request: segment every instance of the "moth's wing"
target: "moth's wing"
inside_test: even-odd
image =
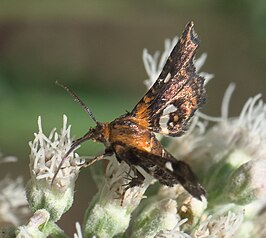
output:
[[[115,146],[115,150],[119,160],[123,160],[130,165],[138,166],[145,170],[149,174],[159,181],[162,185],[173,186],[176,184],[181,184],[192,196],[197,198],[201,201],[201,196],[206,194],[204,189],[198,182],[196,177],[190,168],[188,164],[183,161],[179,161],[167,153],[165,158],[136,148],[130,147],[121,144]]]
[[[199,41],[198,37],[194,31],[193,22],[187,23],[187,25],[180,39],[172,51],[162,71],[157,80],[131,112],[131,115],[137,119],[140,124],[152,131],[171,136],[181,136],[188,128],[190,119],[198,108],[205,102],[204,78],[196,74],[195,68],[193,62],[194,56],[199,45]]]

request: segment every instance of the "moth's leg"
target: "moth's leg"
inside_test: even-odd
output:
[[[112,156],[114,153],[113,149],[110,147],[109,147],[105,148],[105,150],[104,155],[107,156]]]
[[[103,154],[98,156],[97,156],[94,158],[87,161],[80,165],[80,166],[85,168],[90,166],[97,161],[104,159],[105,155]]]
[[[129,165],[129,170],[124,172],[125,174],[126,175],[122,178],[129,180],[133,179],[134,178],[132,174],[131,176],[131,173],[133,170],[132,166],[133,168],[132,164],[130,167]]]
[[[88,167],[97,161],[104,159],[106,156],[110,156],[114,153],[113,152],[111,149],[107,148],[106,148],[104,153],[100,155],[95,157],[95,158],[89,160],[82,164],[81,167]]]
[[[130,169],[127,173],[126,171],[127,178],[126,176],[125,178],[130,181],[128,182],[129,183],[122,185],[126,187],[126,190],[133,187],[137,186],[141,186],[143,183],[145,179],[145,177],[138,171],[134,165],[132,165],[131,164]],[[134,173],[134,177],[133,177],[130,175],[131,169]]]
[[[121,199],[120,205],[123,206],[124,200],[125,195],[127,190],[134,187],[142,185],[145,179],[145,177],[138,171],[134,165],[131,165],[128,172],[126,172],[126,177],[123,177],[128,180],[129,180],[129,182],[125,184],[122,185],[122,187],[124,187],[123,193],[119,195],[118,199]],[[130,173],[132,170],[134,173],[134,177],[132,177]]]
[[[129,171],[124,173],[126,174],[125,179],[129,180],[129,182],[128,183],[123,185],[124,186],[128,189],[129,188],[142,185],[145,178],[138,170],[135,166],[139,166],[140,162],[139,158],[138,158],[133,154],[131,150],[130,150],[125,146],[117,144],[118,145],[115,145],[114,149],[116,153],[116,158],[117,158],[119,162],[124,161],[129,165]],[[134,176],[131,175],[131,171],[133,171],[134,175]]]

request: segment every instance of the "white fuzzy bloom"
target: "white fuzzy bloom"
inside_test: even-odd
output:
[[[204,173],[210,169],[215,164],[226,158],[227,162],[236,168],[251,159],[264,159],[266,156],[266,148],[264,145],[266,141],[266,106],[260,98],[262,95],[258,95],[249,99],[245,104],[239,117],[231,118],[228,115],[230,98],[231,98],[234,88],[234,84],[231,84],[226,91],[223,102],[221,111],[223,115],[219,118],[210,117],[200,113],[198,113],[193,122],[191,128],[188,133],[176,140],[171,141],[169,149],[171,152],[179,158],[188,158],[189,162],[196,168],[200,170]],[[206,127],[208,120],[217,122],[212,127],[207,130]]]
[[[164,199],[169,198],[174,199],[177,203],[177,207],[176,207],[178,215],[182,218],[188,218],[189,224],[194,224],[198,222],[199,218],[200,218],[207,207],[207,199],[203,196],[202,195],[201,200],[195,198],[190,194],[179,184],[176,185],[172,187],[164,186],[162,186],[159,190],[159,191],[157,195],[160,199]]]
[[[9,156],[1,157],[3,156],[0,152],[0,164],[3,163],[16,162],[19,160],[15,157],[13,156]]]
[[[237,232],[243,221],[243,213],[239,214],[236,214],[232,212],[228,212],[228,214],[220,217],[214,218],[211,216],[208,217],[200,223],[198,228],[193,232],[193,236],[191,237],[200,238],[229,238],[234,237]]]
[[[215,148],[220,149],[222,147],[226,147],[229,150],[233,148],[241,149],[251,156],[256,159],[264,159],[266,155],[266,149],[264,145],[266,138],[266,106],[261,99],[261,95],[259,94],[254,97],[250,98],[245,104],[241,112],[239,117],[235,118],[228,118],[227,114],[228,108],[223,106],[224,116],[222,116],[222,122],[217,124],[209,133],[210,134],[206,136],[212,137],[217,136],[219,130],[220,137],[215,140],[216,144],[212,146],[214,148],[213,153],[216,153]],[[220,147],[215,147],[219,143]]]
[[[266,198],[266,185],[265,181],[266,167],[266,160],[258,159],[256,160],[254,159],[242,165],[234,172],[230,178],[230,183],[226,187],[227,195],[230,199],[230,201],[238,203],[243,203],[245,204],[257,199]]]
[[[70,130],[71,126],[67,126],[67,118],[64,114],[63,119],[63,127],[60,133],[56,132],[56,129],[53,129],[47,137],[43,132],[41,121],[41,117],[38,118],[38,124],[39,132],[34,134],[36,139],[29,143],[31,149],[30,160],[30,168],[32,180],[38,181],[42,181],[50,185],[52,180],[63,157],[70,148],[72,143],[70,135]],[[76,153],[72,152],[65,160],[62,168],[57,175],[53,184],[56,188],[62,191],[66,190],[68,187],[74,183],[76,179],[79,172],[79,168],[80,161],[78,156]]]
[[[171,139],[167,147],[170,152],[178,158],[184,158],[188,155],[194,151],[198,149],[204,139],[204,136],[207,130],[208,122],[206,121],[201,120],[197,115],[195,115],[192,120],[191,126],[190,127],[188,131],[183,136],[174,138]]]
[[[148,87],[146,88],[150,88],[150,86],[154,84],[162,70],[164,65],[165,65],[166,61],[177,42],[178,41],[178,37],[176,37],[172,40],[168,39],[165,40],[164,46],[164,50],[161,55],[161,57],[159,51],[158,51],[153,55],[149,54],[147,49],[143,49],[143,58],[144,66],[148,76],[148,79],[144,81],[144,84]]]
[[[180,220],[177,224],[174,229],[170,230],[167,230],[161,231],[153,238],[193,238],[188,234],[186,233],[181,230],[181,226],[187,222],[187,219],[183,219],[181,220]]]
[[[113,202],[116,204],[126,208],[129,211],[133,211],[139,204],[146,190],[154,179],[144,171],[145,170],[140,169],[141,173],[145,178],[144,183],[140,186],[136,186],[129,188],[125,191],[125,185],[129,183],[131,179],[135,176],[134,172],[131,170],[127,163],[123,162],[119,163],[115,158],[112,158],[107,167],[106,172],[106,187],[109,191],[107,196],[111,196],[111,200],[114,199]],[[116,199],[119,194],[124,195],[120,199]],[[129,170],[131,174],[127,174]],[[107,199],[104,196],[103,199]]]
[[[29,143],[31,148],[30,161],[31,178],[27,185],[27,196],[30,207],[34,211],[45,208],[51,215],[51,220],[55,221],[59,219],[62,215],[65,212],[70,208],[73,202],[75,182],[79,172],[81,162],[79,156],[73,152],[65,159],[62,167],[53,182],[53,184],[51,183],[56,173],[61,160],[70,148],[72,143],[70,136],[70,126],[67,126],[67,117],[63,116],[63,127],[60,133],[57,133],[55,129],[51,131],[50,135],[48,137],[43,133],[40,116],[38,119],[39,132],[35,134],[35,139]]]
[[[161,231],[165,231],[172,230],[179,227],[180,218],[177,213],[177,203],[175,200],[171,199],[156,200],[155,198],[148,201],[146,201],[147,205],[137,212],[138,216],[134,220],[132,223],[132,229],[130,237],[135,238],[139,237],[152,238],[161,233]]]
[[[154,179],[143,171],[142,172],[145,178],[144,183],[140,186],[136,186],[131,188],[127,188],[127,185],[135,174],[123,160],[120,164],[115,158],[110,158],[103,183],[100,187],[100,191],[95,195],[94,202],[88,209],[85,219],[84,232],[84,236],[89,237],[93,236],[100,237],[112,237],[118,234],[125,232],[128,227],[133,210],[138,206],[146,190],[152,181]]]
[[[3,227],[7,225],[12,225],[16,226],[20,225],[25,222],[28,217],[29,217],[31,213],[29,208],[28,207],[28,203],[26,199],[25,189],[24,187],[23,180],[20,176],[14,180],[8,177],[5,177],[4,179],[0,181],[0,227]]]
[[[205,86],[214,76],[215,75],[205,72],[200,72],[200,70],[203,66],[207,58],[207,53],[203,53],[199,58],[195,59],[194,60],[194,65],[196,69],[196,74],[197,72],[200,76],[204,77],[205,81],[204,82]]]
[[[215,122],[214,126],[208,129],[204,126],[200,127],[198,123],[184,136],[178,139],[179,143],[170,142],[170,151],[174,153],[177,157],[186,158],[203,181],[203,184],[207,191],[209,201],[212,207],[217,206],[217,209],[211,210],[211,213],[206,212],[206,214],[218,215],[216,212],[227,211],[231,209],[234,212],[242,208],[234,204],[244,204],[243,209],[246,209],[245,220],[242,226],[239,219],[235,220],[240,228],[237,237],[264,237],[265,233],[265,216],[260,215],[264,210],[266,203],[265,185],[266,163],[266,105],[261,99],[260,94],[250,98],[245,104],[239,116],[238,117],[230,118],[228,113],[230,100],[235,87],[232,83],[226,91],[222,105],[220,119],[198,114],[201,123],[202,119]],[[217,235],[211,236],[209,230],[206,235],[201,237],[229,237]],[[233,202],[228,207],[227,202]],[[217,233],[222,229],[216,229]]]
[[[266,230],[265,222],[266,220],[266,214],[265,210],[260,213],[260,214],[253,218],[253,220],[250,220],[243,224],[243,225],[239,233],[239,234],[243,236],[238,236],[242,238],[244,238],[245,231],[248,231],[250,235],[248,238],[252,237],[261,238],[265,238]]]

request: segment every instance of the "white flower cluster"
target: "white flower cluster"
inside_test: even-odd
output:
[[[12,225],[17,226],[22,224],[28,219],[30,215],[30,211],[28,207],[28,203],[26,199],[25,189],[24,188],[23,180],[21,177],[15,178],[17,179],[12,179],[8,177],[5,177],[4,179],[0,181],[0,227],[4,227],[6,225]]]
[[[125,237],[166,238],[224,238],[239,237],[243,238],[258,237],[265,237],[266,208],[266,184],[264,179],[266,171],[266,107],[259,94],[247,101],[238,117],[231,118],[228,114],[229,103],[235,87],[232,83],[226,91],[221,108],[221,117],[211,117],[199,112],[194,117],[189,130],[185,135],[179,138],[167,138],[167,148],[176,158],[185,160],[191,167],[207,191],[207,197],[202,197],[201,201],[192,197],[180,184],[172,187],[154,185],[148,192],[148,197],[144,199],[144,193],[154,181],[152,177],[140,170],[145,178],[142,186],[130,188],[128,184],[136,174],[125,162],[120,163],[114,158],[109,158],[109,162],[101,179],[97,178],[99,191],[86,211],[83,226],[76,222],[76,232],[73,238],[92,237],[112,237],[121,236]],[[54,223],[72,206],[74,194],[74,185],[83,161],[73,150],[65,159],[65,155],[71,147],[70,126],[67,126],[67,117],[64,115],[62,131],[58,134],[54,128],[48,137],[43,132],[40,116],[38,120],[38,131],[35,135],[35,139],[31,143],[30,166],[31,178],[27,185],[27,198],[30,207],[34,213],[25,226],[21,224],[22,218],[29,216],[29,211],[21,178],[14,181],[7,178],[0,182],[0,224],[8,224],[20,227],[15,230],[0,230],[0,236],[9,237],[47,237],[51,235],[66,236],[62,230]],[[171,50],[177,42],[177,38],[165,41],[165,49],[161,56],[158,52],[151,56],[146,49],[143,54],[144,65],[149,78],[145,82],[148,88],[154,83],[162,69]],[[199,72],[206,59],[207,55],[203,54],[193,62],[197,72],[209,81],[214,75]],[[58,171],[62,159],[64,159],[62,168]]]
[[[31,149],[30,160],[30,168],[32,179],[36,180],[43,181],[50,185],[57,171],[59,165],[62,159],[71,146],[72,142],[70,135],[70,130],[71,126],[67,126],[67,118],[64,114],[63,119],[63,127],[60,134],[56,132],[56,128],[51,131],[49,136],[46,136],[43,132],[40,116],[38,119],[38,124],[39,132],[35,134],[35,139],[29,143]],[[58,173],[52,185],[63,191],[65,190],[70,186],[72,186],[76,179],[80,169],[79,165],[81,162],[77,154],[72,152],[65,160],[62,168]]]
[[[230,100],[235,87],[232,83],[226,91],[223,101],[221,111],[221,117],[210,117],[198,111],[194,117],[189,131],[182,137],[168,139],[167,149],[179,159],[186,159],[200,179],[207,191],[208,207],[202,204],[192,205],[192,202],[186,203],[187,198],[184,198],[184,191],[178,188],[174,191],[171,187],[167,196],[172,197],[171,193],[175,193],[177,201],[182,204],[186,204],[186,214],[183,213],[183,208],[177,205],[179,215],[184,218],[187,217],[188,221],[192,222],[191,217],[196,218],[197,226],[193,225],[189,227],[188,223],[182,226],[173,236],[164,234],[162,237],[233,237],[237,234],[242,234],[247,222],[251,224],[250,234],[256,234],[252,230],[258,230],[259,222],[254,220],[255,217],[262,217],[263,209],[266,205],[266,184],[264,178],[266,171],[266,136],[266,106],[261,99],[261,94],[257,95],[249,99],[244,106],[239,117],[230,118],[228,114]],[[144,83],[149,87],[154,83],[162,69],[162,67],[174,44],[171,45],[169,39],[165,45],[165,50],[158,64],[158,52],[153,56],[149,54],[145,50],[143,56],[145,68],[149,77]],[[198,73],[206,59],[206,54],[204,54],[199,58],[193,62]],[[205,73],[199,73],[209,81],[212,77],[212,75]],[[246,216],[242,211],[246,209],[250,211]],[[249,204],[253,207],[249,209]],[[207,217],[204,222],[203,217]],[[176,42],[175,38],[172,42]]]
[[[101,237],[106,237],[125,232],[129,225],[131,214],[134,211],[141,201],[146,190],[151,183],[153,178],[144,172],[145,178],[144,182],[142,186],[136,186],[131,188],[126,186],[130,182],[130,178],[135,175],[128,165],[124,162],[119,163],[114,157],[111,157],[106,169],[105,176],[98,193],[95,197],[97,198],[92,209],[90,207],[85,220],[85,224],[84,233],[86,237],[90,237],[94,235]]]
[[[27,196],[30,207],[35,212],[40,209],[45,209],[49,212],[51,216],[50,220],[56,221],[61,218],[62,214],[68,210],[72,206],[74,194],[74,185],[79,172],[81,161],[76,153],[71,152],[66,159],[64,156],[70,148],[72,143],[70,136],[70,126],[67,126],[67,117],[63,116],[63,126],[61,133],[57,133],[55,129],[51,131],[50,135],[48,137],[43,133],[40,116],[38,119],[39,132],[35,134],[35,139],[29,143],[31,148],[30,161],[31,178],[27,185]],[[57,173],[60,163],[64,157],[63,167]]]

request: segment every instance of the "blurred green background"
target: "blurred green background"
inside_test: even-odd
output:
[[[33,139],[33,134],[37,129],[37,117],[41,114],[44,129],[47,133],[54,127],[60,128],[62,124],[62,115],[66,114],[72,126],[72,134],[78,137],[84,134],[93,123],[77,104],[60,88],[53,83],[58,80],[73,89],[91,108],[99,121],[109,121],[131,109],[146,91],[143,81],[147,78],[142,61],[142,50],[147,47],[150,53],[163,49],[164,39],[180,35],[187,22],[193,19],[195,28],[202,41],[198,56],[204,52],[208,52],[208,58],[202,70],[216,75],[207,87],[208,99],[203,111],[211,115],[220,115],[220,104],[224,91],[230,82],[235,82],[237,87],[230,108],[231,115],[237,115],[248,97],[266,92],[265,76],[266,0],[249,1],[245,0],[203,0],[199,1],[171,0],[117,0],[113,1],[95,0],[60,1],[56,0],[37,1],[33,0],[1,0],[0,5],[0,152],[5,155],[15,155],[20,159],[19,164],[1,165],[1,177],[7,170],[28,178],[28,157],[29,151],[28,142]],[[79,204],[64,217],[65,221],[70,220],[67,230],[72,231],[74,227],[73,213],[78,221],[82,220],[82,211],[95,190],[87,171],[83,171],[78,181],[77,191]],[[102,150],[101,146],[89,142],[80,149],[81,154],[94,154]],[[79,190],[83,191],[84,195],[79,195]]]

